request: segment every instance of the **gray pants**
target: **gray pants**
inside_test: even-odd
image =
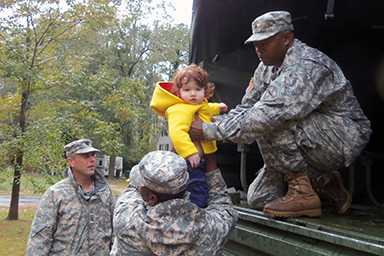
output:
[[[331,172],[343,167],[345,162],[344,149],[343,151],[344,143],[334,131],[338,128],[330,127],[330,123],[320,118],[314,120],[311,118],[307,120],[287,123],[279,129],[272,132],[258,139],[258,145],[264,161],[264,166],[258,173],[255,179],[248,188],[247,199],[250,206],[257,209],[262,209],[267,203],[284,196],[287,191],[287,186],[284,180],[284,173],[291,172],[302,172],[306,171],[311,180],[327,172]]]

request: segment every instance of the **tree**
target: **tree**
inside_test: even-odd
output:
[[[16,146],[6,155],[10,155],[10,161],[14,169],[14,177],[10,210],[7,219],[12,220],[18,219],[18,202],[20,187],[20,181],[26,144],[25,135],[27,131],[27,121],[28,104],[32,94],[40,90],[46,90],[56,86],[52,81],[56,81],[57,76],[64,74],[63,70],[50,70],[56,63],[55,47],[64,36],[69,36],[71,31],[77,28],[77,26],[88,20],[92,21],[95,16],[105,15],[106,8],[103,2],[95,2],[98,8],[93,8],[85,2],[85,4],[66,1],[74,8],[66,10],[63,10],[58,1],[8,1],[2,4],[1,8],[12,7],[16,12],[9,19],[5,18],[1,18],[1,38],[0,45],[1,49],[0,64],[0,70],[2,78],[12,79],[15,83],[17,90],[16,96],[20,98],[19,107],[19,114],[17,118],[18,124],[15,126],[12,143]]]
[[[187,63],[188,41],[189,30],[186,25],[179,25],[173,26],[156,21],[151,25],[146,24],[142,21],[154,10],[148,5],[151,1],[130,1],[124,5],[123,15],[113,18],[105,29],[96,28],[93,32],[93,37],[85,37],[80,41],[92,50],[90,65],[84,72],[91,74],[95,74],[104,70],[108,71],[114,82],[109,89],[113,92],[105,98],[106,109],[99,109],[99,113],[103,116],[104,120],[117,125],[114,129],[119,132],[120,138],[123,142],[124,156],[131,162],[136,162],[151,149],[155,149],[155,135],[160,125],[155,125],[159,123],[164,124],[164,119],[159,119],[148,106],[154,88],[155,82],[164,79],[170,79],[179,66]],[[109,171],[109,177],[113,177],[113,166],[112,161]],[[105,152],[113,156],[116,152],[108,150],[106,146]],[[158,15],[163,18],[168,15]],[[107,142],[104,138],[103,146]]]
[[[154,10],[150,0],[132,0],[123,2],[103,0],[87,1],[66,1],[67,5],[63,6],[57,1],[34,1],[8,1],[0,7],[13,7],[16,13],[9,19],[1,19],[0,46],[0,141],[0,160],[14,167],[13,191],[8,219],[18,219],[18,201],[22,171],[41,169],[48,178],[51,173],[63,174],[67,165],[63,155],[63,146],[75,138],[90,138],[101,152],[112,156],[122,154],[130,165],[136,163],[149,151],[154,149],[156,132],[164,123],[165,119],[159,117],[148,107],[155,83],[163,78],[169,79],[178,66],[187,64],[186,55],[188,47],[188,28],[184,26],[172,26],[155,21],[152,25],[144,24],[143,19]],[[169,34],[169,38],[162,42]]]

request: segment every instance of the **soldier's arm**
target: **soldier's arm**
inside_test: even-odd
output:
[[[237,107],[221,120],[214,123],[204,123],[202,126],[205,140],[222,140],[227,139],[236,143],[245,143],[250,144],[265,134],[275,129],[287,121],[292,119],[297,120],[304,118],[320,105],[326,98],[330,96],[338,90],[337,86],[343,86],[343,84],[335,86],[330,79],[333,77],[326,67],[307,60],[303,60],[298,63],[293,65],[269,84],[267,88],[259,91],[256,89],[247,92],[242,101],[242,107]],[[257,99],[262,91],[260,100],[251,105],[253,99]]]
[[[35,216],[32,224],[28,241],[27,250],[27,256],[38,255],[49,255],[52,245],[53,239],[53,235],[56,229],[56,212],[51,190],[47,190],[40,202]]]
[[[221,243],[225,243],[228,240],[230,233],[233,229],[238,219],[238,213],[234,208],[231,199],[226,190],[227,187],[219,169],[217,169],[206,174],[207,176],[207,183],[210,190],[209,193],[208,207],[207,205],[206,210],[208,217],[208,221],[212,227],[219,239]]]
[[[110,197],[109,206],[110,210],[109,208],[111,214],[110,215],[111,226],[113,227],[113,215],[116,202],[116,201],[113,196],[111,189],[109,187],[110,193]],[[112,249],[113,242],[115,238],[115,232],[113,228],[112,227],[112,232],[110,244],[110,249]]]
[[[143,213],[145,210],[145,204],[138,190],[136,189],[135,184],[129,184],[127,189],[119,198],[116,203],[114,214],[114,227],[115,237],[110,256],[137,255],[153,255],[150,251],[143,240],[139,235],[135,228],[136,222],[142,221],[143,217]],[[134,172],[139,171],[136,168]]]

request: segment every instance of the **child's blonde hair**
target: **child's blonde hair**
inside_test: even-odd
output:
[[[208,98],[213,94],[214,85],[208,81],[208,73],[204,70],[195,64],[192,64],[186,67],[185,67],[176,73],[173,79],[174,85],[171,90],[171,93],[178,95],[179,91],[182,87],[182,86],[186,84],[192,80],[194,80],[200,88],[203,88],[205,92],[205,97]]]

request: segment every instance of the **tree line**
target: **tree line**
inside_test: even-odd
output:
[[[155,149],[157,132],[164,124],[164,119],[157,116],[148,106],[156,82],[162,80],[170,80],[176,70],[188,62],[189,28],[184,24],[173,24],[167,10],[167,2],[156,5],[150,0],[90,0],[86,1],[34,0],[0,1],[1,10],[8,10],[10,14],[2,16],[0,36],[0,171],[5,171],[9,165],[14,173],[11,204],[8,219],[18,219],[18,203],[21,174],[27,171],[41,170],[43,174],[53,174],[64,175],[67,166],[63,146],[74,139],[87,138],[92,140],[95,147],[101,149],[101,153],[113,156],[120,155],[124,157],[126,165],[132,165],[138,162],[147,152]],[[115,164],[111,160],[111,168]],[[148,19],[152,20],[148,25]]]

